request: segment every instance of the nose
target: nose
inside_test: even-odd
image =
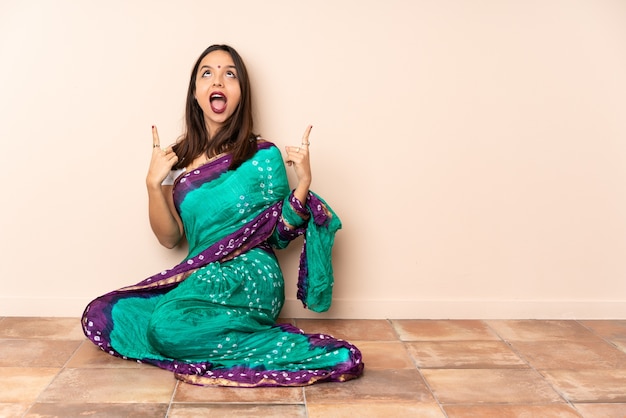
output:
[[[223,87],[222,79],[220,75],[216,75],[213,82],[213,86],[219,87]]]

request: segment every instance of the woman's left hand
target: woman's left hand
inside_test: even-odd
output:
[[[302,138],[300,146],[287,146],[286,149],[287,156],[286,161],[287,165],[294,167],[294,170],[298,179],[298,184],[294,192],[296,196],[301,202],[305,202],[312,179],[309,154],[309,147],[310,143],[309,139],[309,135],[313,125],[309,125],[306,129]]]

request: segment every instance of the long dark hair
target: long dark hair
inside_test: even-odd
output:
[[[191,73],[186,101],[185,124],[186,131],[179,139],[173,148],[179,159],[174,169],[183,168],[191,164],[194,159],[205,153],[210,158],[227,151],[232,153],[232,159],[229,169],[234,169],[253,156],[257,150],[256,135],[252,132],[253,124],[250,83],[247,70],[241,57],[234,48],[227,45],[211,45],[198,58]],[[224,125],[209,140],[203,112],[195,98],[196,80],[199,65],[205,56],[217,49],[229,53],[234,63],[241,91],[240,101],[234,113],[226,120]]]

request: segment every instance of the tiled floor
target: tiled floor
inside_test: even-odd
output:
[[[328,320],[295,319],[290,321],[307,332],[321,332],[347,339],[361,348],[366,366],[365,375],[360,379],[344,383],[319,384],[303,388],[270,388],[242,389],[193,386],[177,382],[171,373],[149,366],[113,358],[100,351],[83,337],[78,318],[26,318],[0,317],[0,417],[306,417],[311,418],[356,417],[626,417],[626,321],[454,320]]]

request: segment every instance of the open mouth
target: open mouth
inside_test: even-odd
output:
[[[211,108],[213,112],[218,114],[222,113],[226,110],[227,98],[222,92],[216,92],[211,94],[210,98],[210,102]]]

